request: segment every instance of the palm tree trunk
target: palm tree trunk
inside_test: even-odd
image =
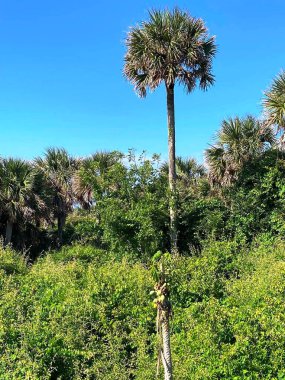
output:
[[[62,245],[63,237],[63,229],[65,224],[66,218],[66,216],[65,215],[61,215],[59,216],[58,217],[58,246],[60,247]]]
[[[172,85],[166,85],[167,97],[167,111],[168,133],[168,145],[169,167],[169,178],[170,200],[169,210],[170,214],[170,234],[171,252],[173,253],[177,252],[177,235],[176,216],[177,212],[176,197],[176,179],[175,156],[175,122],[174,99],[174,84]]]
[[[13,228],[13,223],[9,221],[8,220],[6,227],[6,233],[5,237],[4,246],[7,246],[11,241],[12,234]]]

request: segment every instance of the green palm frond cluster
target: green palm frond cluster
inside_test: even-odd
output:
[[[58,243],[61,244],[62,238],[62,232],[68,213],[72,211],[75,199],[73,188],[73,176],[79,164],[79,161],[70,156],[66,150],[62,148],[49,148],[46,152],[44,158],[37,158],[35,161],[35,168],[41,175],[45,184],[49,190],[48,196],[51,208],[52,218],[56,218],[58,222]]]
[[[194,158],[184,158],[180,156],[178,156],[175,163],[176,167],[176,171],[177,179],[178,181],[182,181],[185,186],[189,185],[191,183],[195,182],[195,180],[205,175],[205,170],[204,166],[198,163],[197,162]],[[161,170],[164,175],[167,175],[169,170],[169,166],[167,162],[164,162],[161,166]]]
[[[114,152],[100,151],[102,152],[97,152],[89,157],[80,160],[80,167],[75,173],[73,177],[73,190],[76,198],[80,204],[84,209],[89,209],[93,202],[94,190],[98,191],[102,191],[102,182],[110,168],[117,164],[120,160],[122,158],[122,154],[118,152]]]
[[[72,181],[73,174],[78,166],[78,162],[68,154],[66,150],[62,148],[49,148],[46,152],[44,158],[37,158],[35,161],[35,166],[42,174],[50,189],[53,189],[53,201],[55,206],[55,215],[68,212],[72,206],[73,202]]]
[[[34,212],[31,204],[33,200],[34,180],[34,173],[30,164],[24,161],[17,159],[9,158],[1,160],[0,169],[0,202],[2,211],[10,222],[14,222],[18,219],[28,218],[32,218]]]
[[[127,50],[125,58],[124,74],[134,86],[139,96],[144,97],[146,96],[147,89],[155,90],[163,80],[167,86],[172,86],[177,82],[185,87],[188,92],[192,91],[198,82],[201,89],[205,90],[210,85],[214,83],[214,77],[212,73],[212,60],[216,52],[215,38],[209,36],[203,20],[194,18],[187,13],[175,8],[173,11],[151,11],[149,14],[149,21],[143,22],[138,26],[131,28],[126,40]]]
[[[265,110],[265,114],[266,122],[271,125],[275,125],[284,132],[285,128],[285,71],[282,71],[274,80],[269,90],[265,92],[265,97],[263,100],[263,105]]]
[[[45,176],[52,184],[52,186],[60,191],[62,191],[63,195],[68,192],[71,185],[71,181],[72,175],[75,170],[77,166],[77,161],[69,155],[65,149],[61,148],[49,148],[46,152],[44,158],[37,158],[35,161],[38,168],[42,171]]]
[[[222,185],[229,185],[236,180],[239,172],[247,162],[256,158],[269,147],[275,144],[276,140],[273,129],[270,125],[260,121],[251,116],[243,118],[236,117],[223,121],[219,132],[218,132],[215,144],[206,150],[206,161],[209,171],[209,175],[212,182]]]

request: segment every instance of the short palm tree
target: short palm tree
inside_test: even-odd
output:
[[[256,119],[252,116],[248,116],[244,118],[234,117],[222,122],[221,128],[217,134],[217,138],[215,144],[206,150],[206,162],[208,166],[210,179],[216,184],[224,186],[232,184],[238,177],[239,173],[246,163],[257,158],[268,148],[272,146],[275,142],[274,132],[271,126]]]
[[[79,160],[79,165],[78,170],[74,173],[73,187],[74,193],[77,200],[83,208],[89,210],[94,200],[94,194],[100,194],[101,197],[104,192],[108,191],[107,185],[105,180],[107,175],[112,167],[118,163],[122,159],[122,154],[116,151],[112,152],[99,151],[93,154],[92,156]]]
[[[167,98],[168,132],[169,178],[169,184],[171,196],[170,205],[170,232],[171,247],[174,252],[177,246],[176,215],[176,203],[175,199],[176,185],[175,156],[175,127],[174,104],[174,91],[176,83],[183,85],[188,93],[193,91],[197,85],[204,91],[215,81],[212,72],[212,61],[216,51],[216,46],[214,42],[214,37],[209,36],[203,20],[194,18],[188,13],[176,8],[172,11],[149,11],[149,21],[143,22],[138,26],[131,28],[126,40],[127,52],[125,56],[124,75],[134,86],[139,96],[146,97],[147,89],[154,90],[163,82],[165,86]]]
[[[73,176],[78,164],[76,160],[69,155],[65,149],[59,148],[51,148],[46,151],[44,158],[39,158],[35,160],[35,166],[43,175],[50,192],[50,196],[52,199],[52,207],[54,216],[57,220],[58,230],[58,244],[61,246],[63,230],[68,213],[72,211],[74,200],[73,188],[72,187]]]
[[[285,130],[285,71],[282,71],[274,80],[269,90],[265,92],[265,97],[263,100],[263,106],[264,106],[266,122],[271,125],[277,126],[277,128],[282,131],[283,137]]]
[[[19,224],[33,218],[35,213],[33,206],[37,203],[33,193],[34,179],[34,174],[32,166],[27,162],[17,159],[10,158],[6,159],[3,159],[0,164],[0,204],[4,220],[6,220],[6,231],[4,245],[10,244],[13,231],[13,227],[16,223]]]
[[[176,176],[178,181],[180,181],[185,188],[196,182],[196,180],[204,176],[205,174],[205,169],[202,165],[197,163],[197,161],[193,158],[184,158],[180,156],[176,157]],[[161,169],[162,173],[166,173],[165,174],[169,172],[169,166],[167,162],[166,162],[162,164]]]

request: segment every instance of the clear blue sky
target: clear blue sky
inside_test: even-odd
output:
[[[128,27],[147,18],[147,9],[178,6],[183,9],[188,9],[193,16],[201,17],[205,20],[211,34],[216,35],[219,49],[214,65],[217,84],[206,93],[197,91],[188,96],[179,88],[176,98],[177,154],[185,156],[193,156],[201,160],[204,150],[212,139],[222,119],[229,116],[252,114],[259,115],[261,110],[260,102],[263,90],[267,88],[273,78],[285,65],[285,0],[194,0],[190,1],[94,0],[0,0],[0,156],[12,155],[28,159],[42,154],[45,148],[51,146],[62,146],[76,156],[87,155],[97,150],[110,150],[117,149],[125,152],[130,148],[160,153],[166,158],[167,144],[165,95],[163,87],[151,94],[144,100],[138,98],[122,76],[123,57],[125,50],[124,41]]]

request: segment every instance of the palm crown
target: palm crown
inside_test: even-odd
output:
[[[265,92],[265,97],[263,103],[265,109],[266,119],[269,124],[277,126],[284,131],[285,127],[285,71],[282,71],[280,75],[274,79],[270,89]]]
[[[154,90],[163,80],[167,86],[173,86],[176,81],[184,86],[188,92],[192,91],[198,82],[201,88],[205,90],[210,85],[214,83],[214,77],[211,72],[212,66],[212,60],[216,51],[216,46],[214,42],[214,37],[209,37],[203,20],[191,17],[188,13],[176,9],[172,12],[168,11],[153,11],[149,13],[150,19],[148,22],[142,22],[139,26],[131,28],[126,40],[126,44],[128,49],[125,59],[124,73],[134,86],[139,96],[145,97],[147,88]]]
[[[34,175],[32,167],[29,163],[18,159],[9,158],[7,159],[3,159],[0,164],[0,205],[2,210],[3,216],[6,221],[6,230],[5,245],[10,243],[13,229],[13,225],[17,222],[23,225],[35,217],[35,207],[39,210],[41,209],[41,203],[38,196],[34,191]]]
[[[72,209],[74,198],[72,188],[72,178],[78,164],[64,149],[55,149],[51,148],[46,151],[44,159],[40,158],[35,160],[36,167],[44,177],[46,184],[51,194],[50,195],[52,199],[53,209],[53,213],[58,221],[58,231],[59,243],[61,243],[62,237],[62,231],[68,212]]]
[[[122,156],[119,152],[106,152],[102,151],[94,154],[90,157],[80,160],[80,166],[73,177],[73,190],[77,200],[83,208],[88,209],[90,208],[94,199],[94,190],[100,193],[105,192],[107,187],[104,180],[106,175],[111,167],[115,166],[117,162],[119,162]]]
[[[29,164],[21,160],[9,158],[3,160],[1,166],[1,184],[0,199],[2,203],[3,210],[8,220],[14,223],[20,216],[27,216],[31,214],[32,210],[29,204],[32,198],[34,179],[32,168]]]
[[[250,116],[243,118],[236,117],[223,121],[219,132],[218,132],[215,144],[206,150],[206,160],[209,170],[210,177],[213,182],[223,185],[230,185],[237,177],[237,175],[244,165],[246,163],[256,158],[270,146],[275,143],[275,138],[273,129],[269,126]]]

